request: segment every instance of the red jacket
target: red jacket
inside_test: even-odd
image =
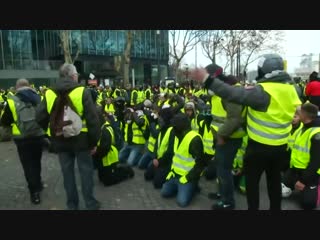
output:
[[[305,92],[306,96],[320,96],[320,82],[318,81],[313,81],[311,82],[306,85],[306,89]]]

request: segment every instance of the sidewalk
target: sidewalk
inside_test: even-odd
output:
[[[29,195],[22,169],[17,153],[16,148],[13,142],[0,142],[0,210],[65,210],[65,195],[62,176],[57,156],[44,151],[42,159],[42,177],[46,187],[41,194],[41,205],[34,205],[30,203]],[[134,178],[110,187],[104,187],[99,181],[95,173],[95,188],[96,198],[102,203],[102,210],[210,210],[213,201],[207,198],[208,193],[216,190],[216,183],[213,181],[207,181],[202,178],[200,182],[201,192],[195,196],[190,205],[184,209],[177,206],[175,199],[163,199],[160,195],[160,191],[154,189],[151,182],[146,182],[143,177],[143,171],[134,167],[135,174]],[[260,194],[260,203],[261,209],[268,209],[269,202],[266,191],[264,176],[261,182],[262,190]],[[236,210],[247,210],[246,197],[243,195],[236,193]],[[288,210],[299,209],[296,203],[289,200],[285,199],[282,205],[284,210]],[[80,203],[80,209],[84,209],[81,192],[79,191]],[[78,174],[78,170],[76,170],[77,176],[77,185],[80,191],[80,181]]]

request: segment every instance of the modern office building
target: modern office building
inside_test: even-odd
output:
[[[37,86],[42,85],[50,85],[54,83],[58,77],[58,69],[64,63],[64,58],[61,41],[59,35],[60,30],[0,30],[0,88],[6,88],[14,85],[17,79],[23,77],[28,79]],[[115,70],[115,66],[119,57],[123,54],[126,42],[126,30],[71,30],[69,35],[70,43],[70,51],[72,56],[78,55],[74,64],[76,65],[82,81],[88,81],[90,73],[94,74],[99,84],[104,84],[108,78],[111,86],[121,84],[123,77],[120,72]],[[130,82],[134,76],[136,86],[143,83],[153,84],[157,84],[159,80],[167,76],[168,69],[169,47],[169,43],[168,30],[138,30],[133,32],[133,38],[131,51]]]

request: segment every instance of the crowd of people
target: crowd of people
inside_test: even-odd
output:
[[[209,193],[208,197],[216,202],[211,207],[215,210],[231,210],[237,208],[233,191],[238,190],[247,196],[248,210],[259,210],[259,184],[262,173],[266,173],[270,210],[281,210],[281,198],[299,193],[302,209],[314,209],[319,205],[320,143],[320,79],[318,73],[313,71],[308,82],[291,78],[284,70],[282,58],[275,54],[267,54],[259,62],[256,84],[243,84],[234,76],[224,74],[222,68],[216,64],[211,64],[203,69],[197,69],[192,72],[193,83],[186,82],[180,85],[132,87],[120,88],[83,86],[78,83],[78,72],[73,64],[64,64],[60,69],[60,78],[54,87],[43,87],[37,92],[26,79],[19,79],[15,87],[1,93],[1,126],[11,129],[28,185],[32,203],[40,204],[40,195],[43,185],[41,178],[41,158],[44,145],[49,147],[50,151],[57,153],[62,171],[67,199],[67,209],[79,209],[79,200],[74,171],[76,160],[79,168],[82,192],[87,209],[100,209],[100,204],[93,194],[94,185],[93,177],[95,169],[102,184],[109,186],[134,177],[134,168],[144,169],[145,182],[151,182],[164,198],[176,196],[177,204],[182,207],[188,206],[196,193],[202,190],[199,181],[201,177],[217,182],[219,187],[217,192]]]

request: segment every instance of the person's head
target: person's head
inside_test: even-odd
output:
[[[144,109],[149,110],[151,110],[153,106],[152,102],[148,99],[146,99],[143,104],[144,105]]]
[[[171,107],[166,108],[162,109],[159,112],[159,118],[158,123],[161,129],[162,128],[166,126],[169,126],[171,120],[173,116],[173,112]]]
[[[266,54],[262,56],[261,57],[258,63],[258,75],[256,79],[257,80],[259,80],[263,78],[266,74],[271,73],[274,71],[283,71],[284,69],[284,63],[282,57],[277,54]]]
[[[73,64],[69,64],[65,63],[60,67],[59,74],[60,77],[63,78],[71,79],[76,82],[78,81],[78,77],[79,75],[76,68]]]
[[[188,102],[185,104],[184,111],[185,109],[185,114],[190,118],[194,117],[195,113],[195,104],[192,102]]]
[[[301,107],[297,108],[297,109],[294,116],[292,123],[294,125],[298,125],[300,122],[300,115]]]
[[[309,82],[316,81],[318,78],[318,73],[315,71],[313,71],[309,76]]]
[[[189,131],[191,130],[191,123],[189,118],[187,115],[180,112],[173,117],[171,123],[174,129],[175,133],[178,137],[182,137],[184,135]]]
[[[212,64],[210,64],[205,67],[205,68],[210,76],[212,77],[216,77],[220,76],[223,72],[223,68],[218,65],[214,63]]]
[[[300,120],[305,124],[309,123],[313,121],[317,118],[319,109],[316,105],[310,103],[306,103],[301,106],[300,115]]]
[[[27,79],[21,78],[22,79],[18,79],[16,83],[16,88],[15,86],[16,90],[17,90],[22,87],[30,87],[29,81]]]

